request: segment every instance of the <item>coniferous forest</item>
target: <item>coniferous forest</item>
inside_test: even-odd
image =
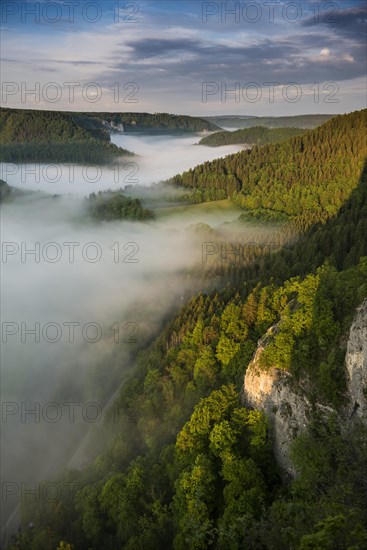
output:
[[[367,124],[367,109],[346,115],[336,116],[319,127],[281,143],[255,147],[237,154],[202,164],[172,179],[173,184],[202,190],[214,188],[224,190],[234,203],[248,211],[258,212],[264,209],[282,217],[286,214],[299,228],[304,229],[317,222],[324,222],[330,217],[335,215],[346,200],[355,186],[362,169],[367,150],[366,128]]]
[[[251,128],[238,130],[231,132],[226,131],[216,132],[205,137],[200,140],[200,145],[218,146],[234,144],[238,144],[262,145],[270,143],[275,143],[279,141],[283,141],[291,137],[304,133],[304,130],[299,128],[269,128],[262,126],[255,126]]]
[[[347,390],[345,359],[348,334],[356,309],[367,296],[367,199],[366,124],[367,110],[332,118],[321,127],[279,144],[266,145],[202,165],[172,179],[173,183],[194,191],[223,190],[249,214],[279,213],[296,226],[299,237],[270,254],[243,265],[232,263],[215,268],[221,282],[214,291],[196,295],[167,321],[158,337],[137,355],[136,362],[104,426],[111,443],[86,469],[66,471],[60,479],[75,486],[73,502],[64,497],[23,507],[23,522],[32,522],[33,529],[22,532],[11,547],[29,550],[63,548],[87,549],[155,549],[160,548],[282,550],[362,550],[367,547],[367,505],[366,494],[367,434],[365,424],[346,418]],[[260,340],[266,333],[272,334],[257,366],[263,373],[274,367],[290,377],[295,392],[310,403],[312,413],[308,427],[295,438],[290,454],[297,476],[286,478],[274,459],[270,419],[262,412],[247,406],[242,391],[244,375]],[[96,196],[89,197],[91,207],[101,219],[115,218],[115,197]],[[139,204],[118,195],[117,211],[122,207],[140,218],[148,217]]]
[[[1,23],[0,147],[1,285],[0,550],[367,550],[367,198],[366,3],[360,0],[332,1],[161,0],[89,1],[0,1]]]

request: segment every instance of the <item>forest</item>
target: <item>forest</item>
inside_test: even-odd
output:
[[[234,115],[228,116],[224,115],[220,116],[213,116],[205,117],[205,119],[221,127],[236,128],[250,128],[256,126],[264,126],[270,128],[281,128],[288,127],[308,129],[312,129],[324,123],[335,115],[317,114],[310,114],[308,115],[280,116],[238,116]]]
[[[109,163],[121,156],[130,156],[132,153],[111,143],[110,132],[117,129],[118,125],[123,124],[124,130],[128,132],[149,130],[154,131],[201,132],[205,130],[219,130],[217,126],[201,118],[163,113],[82,113],[0,108],[0,161],[13,163],[34,162],[71,162],[99,164]]]
[[[262,126],[254,126],[247,129],[242,129],[231,132],[226,131],[216,132],[205,137],[200,140],[199,144],[216,147],[226,145],[240,144],[261,145],[283,141],[291,137],[304,133],[304,130],[299,128],[269,128]]]
[[[164,113],[125,113],[88,113],[87,119],[91,122],[93,119],[97,119],[96,123],[103,121],[116,125],[123,124],[125,132],[140,131],[150,129],[156,130],[179,131],[191,132],[214,131],[219,129],[216,125],[202,118],[183,115],[179,115]],[[86,113],[79,113],[80,119],[86,119]]]
[[[358,180],[367,152],[367,109],[344,115],[336,116],[321,126],[302,135],[293,137],[285,142],[260,146],[202,164],[170,179],[172,184],[191,189],[223,189],[231,200],[246,211],[271,211],[274,218],[278,216],[283,220],[285,216],[302,231],[316,223],[322,223],[336,214],[344,202],[348,199]]]
[[[119,156],[131,155],[131,153],[110,143],[110,136],[107,130],[85,128],[78,123],[72,113],[52,111],[21,110],[4,108],[0,108],[0,161],[5,162],[56,162],[105,163]]]
[[[52,501],[33,502],[23,507],[23,529],[10,546],[11,550],[63,549],[88,550],[124,548],[138,550],[163,548],[203,550],[209,548],[221,550],[364,550],[367,546],[367,508],[365,480],[367,457],[367,428],[356,420],[343,429],[340,422],[345,404],[346,374],[344,364],[348,331],[357,306],[367,297],[367,176],[365,127],[367,111],[335,118],[320,128],[281,144],[269,145],[205,164],[174,180],[190,189],[229,189],[215,184],[234,170],[239,187],[235,192],[245,197],[263,197],[264,206],[273,192],[280,202],[282,192],[301,201],[306,187],[319,209],[304,220],[304,233],[285,247],[247,265],[221,265],[221,286],[209,293],[200,293],[178,311],[147,349],[142,349],[104,428],[111,438],[110,446],[86,469],[66,471],[59,481],[76,486],[72,500],[65,494]],[[260,368],[266,371],[271,365],[288,372],[301,395],[305,395],[314,408],[308,428],[295,439],[291,455],[298,476],[285,482],[273,456],[270,424],[263,413],[246,407],[241,395],[244,374],[259,340],[270,327],[278,327],[262,357]],[[286,215],[299,215],[296,202],[280,209]],[[276,173],[275,191],[268,178]],[[329,414],[320,414],[320,403]],[[272,161],[279,158],[275,172]],[[256,178],[251,173],[257,162]],[[211,184],[218,168],[218,179]]]
[[[154,218],[154,212],[148,209],[143,208],[139,199],[126,196],[122,189],[119,190],[99,192],[90,194],[86,201],[87,211],[91,217],[95,220],[105,221],[120,220],[142,221]]]

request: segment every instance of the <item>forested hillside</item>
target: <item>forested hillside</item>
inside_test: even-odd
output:
[[[318,223],[313,225],[303,233],[297,235],[291,226],[279,224],[279,229],[273,233],[272,244],[279,243],[276,251],[269,249],[269,243],[259,247],[253,246],[250,250],[250,258],[227,254],[225,262],[218,261],[218,254],[213,256],[213,264],[208,263],[208,272],[211,277],[215,276],[230,285],[245,293],[260,281],[281,284],[284,280],[299,275],[304,276],[311,270],[315,270],[326,261],[340,270],[346,269],[357,263],[360,257],[367,256],[367,163],[364,167],[359,178],[357,187],[353,190],[349,199],[345,202],[336,215],[327,220],[325,224]],[[246,231],[248,219],[246,215],[244,231]],[[234,243],[228,242],[229,251]]]
[[[212,131],[220,129],[216,125],[202,118],[195,117],[184,115],[177,115],[165,113],[125,113],[80,113],[79,115],[82,119],[87,118],[90,122],[93,118],[97,121],[103,121],[112,123],[116,126],[122,124],[125,132],[140,131],[148,129],[155,130],[180,131],[193,132]]]
[[[217,147],[219,146],[235,144],[248,144],[253,145],[255,144],[262,145],[270,143],[276,143],[297,135],[303,134],[305,130],[298,128],[277,128],[273,129],[262,126],[255,126],[248,129],[242,129],[232,132],[224,131],[220,132],[216,132],[205,137],[200,140],[199,144]]]
[[[356,308],[367,295],[367,166],[361,167],[348,199],[326,223],[313,226],[296,243],[232,274],[231,284],[209,295],[201,294],[194,298],[172,319],[149,349],[142,351],[105,427],[113,438],[110,446],[87,470],[66,472],[61,481],[76,484],[75,496],[71,501],[66,493],[51,502],[32,503],[24,512],[24,525],[33,522],[34,528],[21,533],[14,548],[54,550],[62,539],[79,550],[106,548],[147,549],[165,548],[205,550],[210,547],[220,550],[247,548],[253,550],[365,550],[367,542],[367,510],[364,479],[367,459],[366,428],[357,422],[349,422],[347,431],[341,428],[346,385],[345,365],[346,337]],[[277,367],[288,372],[295,387],[312,403],[320,403],[329,414],[321,414],[314,408],[309,427],[295,441],[292,456],[298,475],[289,485],[283,483],[272,453],[269,425],[264,414],[245,407],[239,398],[243,377],[260,337],[275,323],[279,328],[263,356],[261,368]],[[357,173],[361,143],[360,117],[354,114],[334,120],[331,128],[324,128],[319,137],[331,136],[345,154],[354,153],[352,165]],[[306,148],[313,144],[308,159],[328,150],[313,132]],[[302,174],[303,158],[295,153],[293,169]],[[343,132],[357,137],[358,145],[348,147]]]
[[[0,121],[1,125],[0,142],[2,145],[16,143],[20,144],[25,143],[36,143],[40,144],[51,143],[64,143],[89,141],[95,137],[92,132],[85,129],[76,123],[72,113],[68,113],[55,111],[25,110],[0,108]],[[105,135],[100,135],[99,138],[105,141],[109,142],[109,137],[106,131]]]
[[[110,143],[110,136],[106,130],[86,128],[79,124],[72,113],[51,111],[24,110],[0,108],[0,160],[6,162],[105,162],[122,155],[130,154],[129,152]]]
[[[293,127],[307,129],[312,129],[324,123],[335,115],[317,114],[311,114],[309,115],[279,116],[280,117],[266,116],[243,116],[237,117],[236,115],[228,116],[213,116],[205,117],[207,120],[221,127],[236,128],[250,128],[256,126],[263,126],[271,128]]]
[[[223,189],[235,204],[249,211],[261,212],[267,210],[283,219],[285,214],[302,230],[314,223],[323,222],[337,213],[342,204],[346,201],[357,184],[367,152],[367,109],[346,115],[337,116],[316,129],[281,143],[255,147],[227,157],[202,164],[173,178],[171,183],[189,188],[197,188],[203,190],[210,188]]]
[[[133,154],[128,151],[118,147],[110,142],[110,131],[118,131],[122,124],[124,131],[128,132],[141,131],[156,131],[201,132],[205,130],[218,130],[217,126],[201,118],[163,113],[83,113],[31,110],[0,108],[0,161],[9,162],[62,162],[103,163],[112,161],[119,156]]]

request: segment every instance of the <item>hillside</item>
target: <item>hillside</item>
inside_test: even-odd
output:
[[[172,178],[171,183],[188,188],[199,189],[223,189],[233,202],[248,212],[264,214],[270,211],[274,219],[277,215],[281,219],[288,217],[299,229],[304,229],[317,222],[324,222],[335,214],[356,186],[367,154],[367,109],[346,115],[339,115],[314,130],[281,143],[260,146],[205,163]]]
[[[94,129],[88,129],[81,125],[72,113],[51,111],[24,110],[0,108],[0,160],[4,162],[25,162],[29,161],[40,162],[107,162],[119,156],[126,155],[131,155],[131,153],[110,143],[110,136],[106,130]]]
[[[351,414],[345,358],[350,330],[357,308],[367,296],[367,169],[365,165],[348,199],[325,224],[312,226],[297,242],[242,272],[238,280],[221,291],[196,296],[174,316],[151,346],[142,352],[111,413],[110,422],[102,429],[114,436],[111,445],[86,470],[66,472],[60,481],[75,484],[75,497],[70,501],[65,491],[51,502],[32,503],[25,509],[24,523],[34,522],[34,528],[20,534],[16,548],[36,550],[41,543],[44,550],[54,550],[60,540],[67,540],[80,550],[126,548],[184,548],[207,549],[296,550],[365,549],[367,539],[367,510],[363,480],[367,458],[367,427]],[[269,336],[257,366],[264,375],[275,367],[281,372],[294,395],[309,406],[307,425],[303,425],[290,450],[292,465],[297,477],[285,484],[272,450],[274,435],[265,412],[247,407],[240,398],[245,372],[265,334]],[[345,118],[333,127],[335,140],[345,144],[342,134],[352,127],[356,136],[359,125],[355,114],[346,122]],[[271,414],[292,420],[292,411],[286,404],[278,410],[272,409]],[[322,149],[325,133],[319,132],[319,142],[313,135],[314,151]],[[294,425],[294,436],[301,426]]]
[[[216,132],[205,137],[200,140],[199,144],[216,147],[226,145],[240,144],[261,145],[280,142],[297,135],[304,133],[304,130],[299,128],[269,128],[261,126],[255,126],[247,129],[242,129],[231,132],[226,131]]]
[[[86,125],[94,123],[98,127],[106,127],[106,123],[110,125],[110,129],[117,131],[119,125],[123,125],[123,130],[128,133],[151,130],[154,131],[168,131],[193,132],[214,131],[220,129],[216,125],[202,118],[183,115],[177,115],[165,113],[141,113],[79,113],[82,124],[84,120]]]
[[[171,132],[198,132],[218,130],[218,127],[200,118],[162,113],[81,113],[0,108],[0,161],[7,162],[59,162],[104,163],[111,162],[121,156],[126,156],[134,154],[126,150],[118,147],[110,142],[110,133],[119,131],[130,132],[137,132],[141,131],[154,133]]]
[[[250,128],[256,126],[263,126],[271,128],[292,127],[307,129],[313,129],[327,121],[335,115],[319,114],[307,115],[283,116],[277,117],[272,116],[268,117],[246,116],[236,117],[235,115],[231,116],[219,116],[205,117],[208,121],[221,127],[232,128]]]

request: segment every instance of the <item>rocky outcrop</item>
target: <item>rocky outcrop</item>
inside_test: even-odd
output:
[[[259,341],[257,349],[252,360],[247,368],[244,382],[243,395],[244,400],[247,405],[265,412],[269,418],[272,428],[274,453],[277,461],[286,476],[294,477],[295,473],[290,458],[290,445],[299,432],[307,426],[310,404],[305,398],[297,394],[290,386],[291,377],[289,373],[273,368],[266,371],[259,369],[260,357],[272,336],[277,331],[277,325],[269,329],[263,338]]]
[[[114,133],[124,133],[124,125],[121,123],[115,123],[112,121],[110,121],[102,120],[102,124],[110,131]]]
[[[351,416],[356,416],[360,418],[367,424],[367,298],[358,310],[350,331],[347,347],[346,359],[347,377],[349,400],[350,400]]]
[[[311,405],[304,394],[296,384],[292,383],[292,376],[287,372],[274,368],[265,371],[260,368],[260,356],[277,329],[276,325],[269,329],[263,338],[258,342],[258,346],[253,358],[246,371],[243,389],[243,399],[246,405],[263,411],[268,415],[272,429],[274,454],[279,465],[286,477],[294,477],[295,473],[290,457],[290,451],[291,445],[298,433],[307,427],[311,412]],[[351,328],[347,345],[346,364],[348,375],[348,386],[349,406],[343,422],[357,415],[367,423],[367,299],[358,310]],[[332,408],[319,404],[313,405],[326,415],[335,412]]]

